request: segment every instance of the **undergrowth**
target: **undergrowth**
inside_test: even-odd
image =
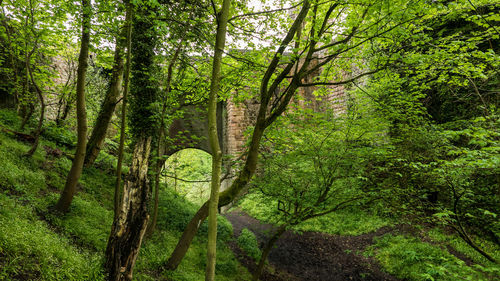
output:
[[[67,214],[63,215],[51,214],[48,209],[55,204],[64,185],[67,174],[71,166],[71,160],[64,155],[59,158],[47,155],[42,147],[46,146],[72,153],[67,147],[59,147],[56,143],[70,144],[63,139],[55,140],[53,135],[50,140],[42,138],[39,148],[32,158],[23,156],[31,145],[16,140],[13,135],[0,130],[0,160],[2,164],[0,171],[0,280],[104,280],[103,265],[104,254],[113,216],[113,207],[114,177],[112,173],[116,160],[112,155],[103,150],[96,166],[84,170],[78,186],[78,191]],[[160,207],[157,229],[151,238],[144,240],[134,273],[134,280],[203,280],[206,258],[206,242],[207,224],[203,224],[185,258],[177,270],[172,272],[161,272],[160,267],[167,259],[174,247],[186,223],[199,208],[163,186],[160,195]],[[232,225],[221,216],[219,220],[216,280],[250,280],[250,274],[237,262],[232,252],[225,244],[232,236]],[[20,121],[14,111],[0,109],[0,126],[16,130]]]
[[[394,221],[372,207],[369,212],[354,208],[347,208],[323,216],[310,219],[294,227],[295,230],[302,231],[307,231],[320,232],[338,235],[358,235],[375,231],[382,227],[392,225]],[[275,223],[273,213],[277,212],[277,204],[264,204],[258,193],[251,193],[243,197],[237,204],[237,206],[254,218],[269,223]]]
[[[368,249],[366,254],[375,257],[387,272],[405,280],[494,280],[492,277],[500,273],[497,268],[490,268],[484,272],[485,268],[481,266],[475,265],[471,267],[466,265],[464,262],[437,245],[433,245],[422,241],[414,237],[388,234],[374,239],[375,244]]]
[[[261,255],[261,251],[260,251],[258,242],[256,237],[255,234],[246,228],[243,228],[240,235],[237,240],[238,244],[239,247],[250,257],[256,261],[260,259]]]

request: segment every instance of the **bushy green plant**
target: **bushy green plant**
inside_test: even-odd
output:
[[[116,157],[113,156],[109,154],[105,151],[101,150],[94,164],[94,167],[99,169],[108,173],[114,173],[116,169],[117,161]]]
[[[480,271],[466,265],[465,262],[436,246],[423,242],[416,238],[412,238],[401,235],[395,236],[389,234],[375,240],[375,244],[369,248],[368,255],[374,255],[386,271],[400,278],[417,281],[426,280],[488,280],[489,278]]]
[[[257,261],[260,259],[261,253],[255,234],[246,228],[243,228],[240,235],[237,240],[238,244],[239,247],[250,257]]]

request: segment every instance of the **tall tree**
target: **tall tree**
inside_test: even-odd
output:
[[[82,29],[80,53],[79,58],[77,74],[77,85],[76,90],[77,96],[76,100],[77,108],[77,143],[75,155],[71,168],[67,177],[64,189],[55,207],[59,212],[67,212],[70,206],[76,191],[77,184],[82,172],[86,147],[87,122],[85,100],[85,81],[88,64],[92,8],[90,0],[82,0]]]
[[[123,55],[127,32],[126,23],[125,23],[120,34],[116,37],[115,44],[114,58],[111,77],[106,95],[102,103],[95,123],[88,142],[85,158],[84,165],[88,167],[92,165],[96,159],[103,145],[110,122],[119,98],[121,91],[124,68]]]
[[[133,25],[132,52],[133,56],[131,69],[132,73],[130,97],[131,112],[130,117],[130,128],[135,145],[132,162],[127,179],[124,183],[121,207],[118,216],[113,223],[105,254],[106,258],[105,265],[110,280],[132,280],[133,270],[146,229],[149,218],[147,205],[150,195],[148,172],[152,137],[157,126],[154,107],[158,94],[158,88],[153,75],[157,70],[154,63],[155,51],[154,51],[157,41],[155,26],[150,18],[152,11],[144,6],[139,6],[134,14]]]
[[[209,201],[208,228],[207,257],[207,261],[205,281],[213,281],[215,277],[216,251],[217,229],[217,220],[219,195],[222,161],[222,153],[219,142],[217,127],[217,106],[222,56],[226,39],[227,24],[229,15],[230,4],[230,0],[224,0],[222,6],[221,11],[217,13],[216,17],[217,23],[217,30],[212,70],[208,110],[209,141],[212,153],[211,193]]]
[[[129,0],[127,1],[126,16],[125,20],[126,28],[126,61],[124,77],[124,84],[122,104],[121,120],[120,133],[120,138],[118,152],[118,157],[116,171],[116,178],[114,196],[114,219],[117,219],[119,213],[120,207],[120,196],[121,180],[122,170],[123,156],[125,141],[126,118],[127,110],[127,106],[129,87],[130,78],[131,58],[131,45],[132,27],[133,7]]]

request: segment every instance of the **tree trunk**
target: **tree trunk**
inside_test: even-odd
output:
[[[154,62],[154,51],[157,38],[153,23],[148,17],[151,10],[144,6],[140,6],[133,12],[139,14],[133,17],[133,43],[130,50],[133,54],[131,69],[130,94],[131,101],[130,129],[135,145],[132,162],[129,173],[124,184],[120,210],[118,216],[113,223],[105,255],[105,268],[108,274],[108,280],[132,280],[133,270],[149,220],[148,208],[147,204],[150,196],[148,174],[152,137],[154,130],[158,128],[155,120],[151,118],[156,113],[151,105],[157,101],[157,86],[153,77],[156,70]]]
[[[107,246],[105,267],[109,275],[108,280],[114,281],[123,280],[132,281],[133,270],[146,229],[149,218],[147,207],[147,202],[149,198],[148,165],[151,143],[151,137],[142,137],[136,143],[133,156],[133,162],[128,177],[124,184],[123,197],[118,218],[114,221]]]
[[[46,107],[42,91],[39,87],[34,78],[31,70],[29,66],[27,72],[31,73],[30,74],[30,77],[32,82],[35,87],[40,103],[40,115],[38,124],[36,129],[34,133],[34,136],[35,140],[31,148],[25,155],[30,157],[35,153],[39,143],[39,138],[41,133],[44,120],[45,116],[45,109]]]
[[[127,2],[126,19],[127,30],[126,33],[126,45],[127,49],[126,56],[126,61],[124,77],[124,85],[122,105],[120,135],[120,140],[119,144],[117,165],[116,172],[116,179],[114,197],[114,219],[116,220],[118,216],[120,208],[120,194],[121,180],[122,170],[123,154],[125,138],[126,119],[127,109],[127,101],[129,88],[131,61],[131,44],[132,22],[132,17],[133,11],[131,2]]]
[[[198,211],[190,221],[186,227],[184,231],[173,252],[164,266],[164,269],[169,270],[175,270],[181,262],[187,251],[200,226],[205,220],[208,216],[208,201],[202,205]]]
[[[76,190],[76,186],[81,175],[82,171],[85,154],[86,144],[87,125],[85,103],[85,84],[86,72],[88,65],[88,58],[90,37],[90,33],[92,9],[90,0],[82,0],[82,31],[81,44],[77,76],[77,101],[77,145],[74,159],[72,163],[72,166],[67,177],[65,186],[60,198],[55,208],[61,212],[67,212],[71,203]]]
[[[67,119],[68,116],[70,111],[71,111],[71,106],[73,101],[69,99],[69,95],[67,99],[64,104],[62,116],[57,119],[56,118],[56,123],[58,126]],[[68,94],[71,95],[71,93]]]
[[[96,159],[101,149],[105,139],[107,131],[119,97],[124,69],[123,54],[128,29],[124,28],[121,34],[116,39],[113,68],[109,87],[100,109],[99,113],[94,126],[88,142],[84,164],[87,167],[91,166]]]
[[[230,0],[224,0],[222,6],[219,16],[217,18],[217,30],[215,48],[212,70],[211,83],[209,98],[208,113],[209,141],[212,152],[212,165],[211,188],[211,193],[209,201],[208,231],[207,252],[207,262],[205,278],[206,281],[213,281],[215,278],[216,252],[217,228],[217,222],[220,182],[222,162],[222,153],[219,142],[217,131],[217,104],[220,79],[220,74],[222,58],[226,37],[227,24],[230,6]]]
[[[286,231],[286,226],[288,225],[283,225],[278,228],[278,229],[273,236],[269,239],[264,248],[256,270],[253,274],[252,279],[253,281],[257,281],[259,278],[263,270],[268,256],[274,245],[282,234]]]
[[[22,117],[22,121],[19,130],[20,128],[20,131],[24,130],[24,128],[26,124],[34,113],[34,105],[31,103],[27,104],[29,105],[21,105],[20,108],[19,106]]]

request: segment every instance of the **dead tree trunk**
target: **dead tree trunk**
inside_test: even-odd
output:
[[[110,275],[108,280],[115,281],[124,280],[131,281],[133,274],[133,268],[139,252],[143,237],[145,233],[149,216],[147,208],[147,202],[149,198],[148,165],[151,143],[151,137],[143,137],[138,140],[135,146],[131,168],[123,189],[123,197],[118,218],[114,221],[108,242],[106,252],[106,260],[105,267]]]
[[[132,280],[133,270],[149,220],[149,215],[147,206],[150,195],[150,191],[148,179],[149,160],[153,133],[158,127],[152,116],[157,113],[151,105],[157,101],[157,85],[153,75],[157,70],[154,61],[157,38],[154,25],[148,17],[151,10],[144,6],[139,6],[134,11],[133,25],[134,30],[131,49],[133,56],[131,70],[130,96],[131,100],[130,129],[135,145],[131,167],[124,184],[120,210],[118,216],[113,223],[105,255],[105,268],[108,274],[108,280]]]

